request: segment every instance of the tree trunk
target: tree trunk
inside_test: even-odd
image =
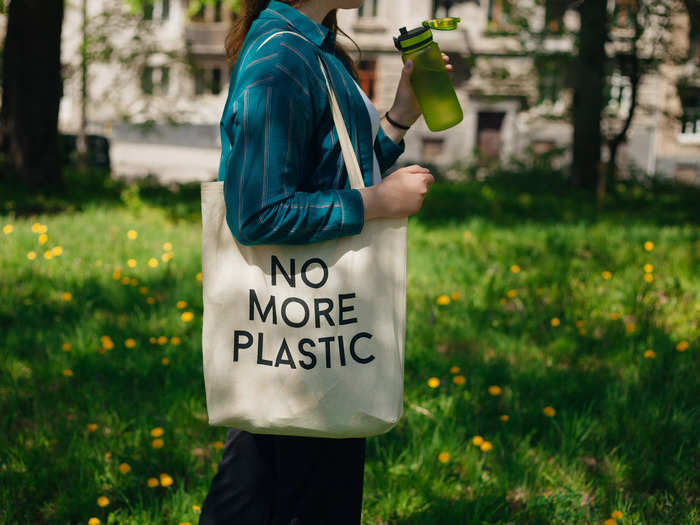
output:
[[[63,0],[13,0],[9,5],[6,35],[3,54],[2,93],[2,107],[0,113],[0,149],[7,154],[10,171],[15,173],[32,189],[61,188],[62,176],[58,153],[58,115],[61,92],[60,43],[64,8]]]
[[[80,65],[81,81],[80,110],[80,125],[76,144],[77,164],[78,169],[83,172],[87,169],[87,104],[87,63],[88,59],[87,52],[87,41],[88,37],[87,30],[87,0],[82,0],[81,13],[82,20],[81,25],[81,33],[82,37],[81,46],[81,61]]]
[[[578,54],[576,65],[573,110],[573,148],[572,181],[575,186],[592,190],[596,190],[601,156],[601,115],[604,103],[605,67],[606,58],[605,51],[605,43],[607,39],[607,13],[605,0],[586,0],[580,4],[581,27],[578,39]]]

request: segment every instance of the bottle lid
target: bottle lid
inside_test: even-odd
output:
[[[443,30],[453,30],[457,28],[457,24],[462,20],[458,17],[445,17],[443,18],[439,18],[427,20],[423,22],[423,26],[428,27],[432,29]]]
[[[418,27],[407,31],[405,26],[399,29],[400,33],[399,37],[393,37],[396,48],[400,51],[407,51],[421,47],[429,43],[433,40],[431,31],[429,27],[424,25]]]

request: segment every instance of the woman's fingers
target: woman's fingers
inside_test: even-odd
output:
[[[453,68],[454,67],[450,64],[449,63],[449,56],[444,53],[442,53],[442,58],[446,65],[446,69],[448,70],[452,70]]]

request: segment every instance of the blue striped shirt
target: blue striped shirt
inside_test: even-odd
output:
[[[359,233],[364,225],[364,207],[359,190],[351,190],[331,112],[325,84],[316,55],[320,54],[325,64],[351,139],[366,186],[372,185],[373,159],[375,154],[383,175],[405,149],[404,139],[397,145],[380,128],[373,141],[370,118],[364,101],[353,82],[349,66],[335,52],[335,33],[287,4],[274,0],[270,0],[269,5],[252,24],[231,75],[227,98],[220,124],[222,149],[218,179],[223,181],[227,223],[232,233],[241,244],[306,244]],[[292,34],[276,35],[257,51],[258,46],[269,36],[283,30],[299,32],[312,43]]]

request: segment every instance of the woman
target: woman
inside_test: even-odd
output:
[[[402,136],[421,114],[410,85],[411,64],[404,68],[392,109],[381,119],[356,82],[357,74],[351,57],[336,43],[337,9],[359,8],[363,0],[241,0],[241,13],[227,38],[227,54],[235,66],[231,74],[228,96],[221,121],[222,153],[218,179],[224,181],[227,222],[239,244],[304,244],[360,233],[365,221],[381,217],[406,217],[418,212],[433,178],[428,170],[414,164],[383,177],[406,147]],[[359,525],[361,518],[365,438],[334,439],[254,434],[231,427],[227,434],[223,455],[202,508],[199,524],[305,525]],[[316,56],[323,59],[356,153],[366,188],[351,190],[331,112],[325,83]],[[267,38],[280,31],[292,31],[304,37],[287,33]]]

